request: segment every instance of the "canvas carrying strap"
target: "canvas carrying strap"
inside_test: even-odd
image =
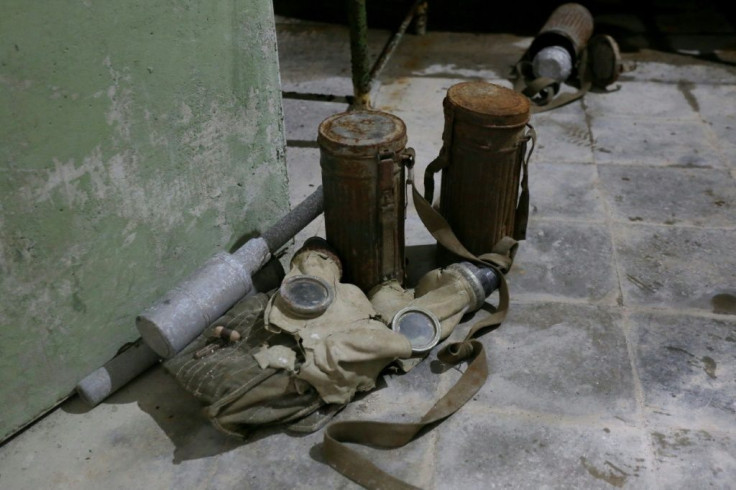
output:
[[[531,112],[536,113],[545,112],[560,107],[581,98],[590,90],[592,83],[589,71],[587,49],[583,49],[578,66],[580,87],[574,92],[568,92],[557,95],[560,88],[560,83],[554,79],[542,77],[530,80],[523,74],[529,71],[524,69],[531,63],[524,58],[515,65],[514,70],[516,77],[514,84],[514,90],[523,93],[532,101]]]
[[[462,341],[449,344],[439,352],[438,358],[445,363],[454,365],[467,360],[468,366],[454,386],[427,411],[417,423],[401,423],[366,421],[341,421],[330,424],[324,432],[323,447],[326,462],[337,471],[359,484],[370,489],[391,489],[404,490],[417,488],[385,472],[361,454],[349,447],[347,443],[366,445],[387,449],[401,447],[412,441],[423,429],[452,415],[474,396],[484,384],[488,375],[487,360],[483,345],[473,337],[480,331],[488,327],[497,326],[505,319],[509,305],[509,291],[504,275],[510,269],[518,245],[516,241],[508,237],[501,240],[490,253],[476,256],[467,250],[455,236],[446,220],[419,194],[414,185],[411,169],[407,181],[412,184],[413,199],[420,218],[435,239],[446,248],[465,259],[492,267],[500,278],[498,307],[483,306],[491,315],[475,323]]]

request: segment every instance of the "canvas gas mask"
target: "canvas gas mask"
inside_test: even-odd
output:
[[[357,286],[340,282],[342,267],[340,260],[324,239],[314,237],[308,240],[292,259],[291,268],[265,312],[266,328],[274,332],[288,332],[297,339],[304,357],[296,376],[313,386],[325,402],[343,404],[349,402],[356,392],[372,389],[380,372],[397,358],[409,358],[412,352],[411,344],[406,337],[387,328],[385,324],[377,320],[378,315],[367,297]]]
[[[265,312],[266,329],[275,332],[288,332],[297,339],[304,357],[295,376],[316,388],[324,402],[345,404],[358,392],[372,389],[381,371],[390,363],[400,359],[400,365],[406,372],[443,339],[448,337],[464,315],[477,310],[498,286],[499,278],[494,270],[465,262],[430,271],[422,277],[414,290],[404,290],[395,279],[373,288],[370,299],[356,286],[339,282],[343,270],[340,260],[324,239],[314,237],[308,240],[292,259],[291,268]]]
[[[440,342],[448,337],[466,314],[475,312],[482,307],[486,299],[500,286],[500,275],[491,267],[477,266],[469,262],[464,261],[430,271],[421,278],[413,290],[405,290],[395,281],[390,281],[375,288],[369,294],[372,304],[380,316],[394,331],[408,338],[412,347],[413,360],[401,360],[399,363],[403,370],[407,371]]]

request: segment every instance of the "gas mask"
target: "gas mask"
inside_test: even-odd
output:
[[[380,372],[397,358],[409,358],[413,352],[408,338],[387,328],[385,324],[377,320],[378,315],[367,297],[357,286],[340,282],[342,267],[340,260],[324,239],[314,237],[308,240],[292,259],[291,268],[265,312],[266,329],[275,332],[288,332],[298,340],[304,358],[295,376],[314,387],[325,402],[343,404],[349,402],[356,392],[372,389]]]
[[[413,355],[411,359],[400,359],[398,365],[406,372],[415,365],[434,347],[449,336],[460,322],[464,315],[475,312],[482,307],[486,299],[499,287],[500,277],[494,268],[479,266],[464,261],[430,271],[420,279],[414,290],[405,290],[395,281],[390,281],[375,288],[369,294],[371,302],[383,321],[395,331],[407,337],[411,343]]]
[[[341,261],[324,239],[311,237],[293,257],[290,270],[265,311],[266,329],[275,332],[288,332],[297,339],[304,360],[295,369],[296,377],[312,385],[326,403],[348,403],[357,392],[372,389],[381,371],[397,359],[402,370],[407,371],[443,339],[449,336],[464,315],[480,308],[489,294],[497,288],[500,280],[494,269],[476,266],[468,262],[454,264],[444,269],[435,269],[422,277],[413,291],[403,289],[395,279],[375,287],[370,294],[370,299],[356,286],[339,282],[342,272]]]

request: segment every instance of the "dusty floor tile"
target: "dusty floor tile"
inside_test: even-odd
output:
[[[716,142],[716,146],[720,149],[722,157],[726,165],[732,169],[736,169],[736,110],[733,117],[729,116],[713,116],[708,119],[706,123],[715,136]]]
[[[622,56],[625,60],[636,61],[636,70],[625,73],[618,79],[623,87],[630,80],[668,82],[683,81],[707,85],[721,83],[732,84],[736,73],[734,67],[725,64],[701,60],[689,55],[670,53],[648,49],[644,45],[642,50],[634,54],[626,54]]]
[[[434,77],[478,79],[508,78],[512,67],[518,60],[531,41],[530,37],[521,37],[510,34],[500,34],[493,37],[481,34],[476,34],[445,32],[437,32],[430,29],[425,36],[408,35],[403,38],[390,63],[386,68],[382,77],[388,80],[409,76],[416,77]],[[472,42],[477,49],[467,49],[467,42]]]
[[[287,170],[289,179],[291,203],[293,206],[299,203],[316,189],[321,184],[320,153],[318,148],[303,148],[287,147],[286,155],[287,157]]]
[[[602,118],[613,116],[631,116],[658,117],[682,120],[687,119],[696,120],[698,116],[690,95],[683,86],[675,83],[635,82],[629,82],[621,85],[621,89],[610,93],[588,93],[585,98],[586,110],[591,116]]]
[[[678,224],[715,227],[736,225],[736,184],[727,171],[711,169],[658,168],[652,167],[603,165],[598,168],[603,193],[608,201],[614,219],[626,222],[649,222],[672,225]]]
[[[610,235],[606,227],[602,225],[564,222],[547,222],[539,220],[530,222],[526,240],[521,243],[512,269],[507,276],[512,294],[521,297],[530,297],[582,299],[594,302],[602,301],[615,302],[618,295],[618,285],[612,259],[612,248]]]
[[[700,430],[676,429],[661,429],[652,431],[650,435],[652,440],[656,458],[654,465],[658,475],[657,482],[661,488],[732,488],[736,477],[736,435]]]
[[[638,226],[616,225],[614,230],[625,305],[641,305],[679,309],[695,308],[711,312],[716,309],[713,303],[719,294],[734,294],[736,282],[736,259],[732,245],[736,239],[736,231],[656,226]]]
[[[736,414],[736,316],[731,320],[719,320],[703,317],[666,314],[638,313],[631,316],[631,321],[634,327],[633,337],[636,348],[637,365],[643,389],[645,405],[652,413],[652,417],[672,426],[703,428],[719,427],[732,422]],[[736,305],[736,297],[732,297],[732,302]]]
[[[687,55],[709,57],[712,59],[718,59],[718,52],[727,52],[732,50],[734,34],[723,34],[717,35],[710,33],[704,33],[702,34],[674,34],[667,37],[668,44],[674,52],[682,53]]]
[[[606,219],[605,211],[600,193],[597,188],[597,175],[596,168],[592,165],[534,162],[529,166],[530,180],[530,215],[534,217],[602,221]]]
[[[591,148],[590,132],[583,114],[579,113],[572,115],[561,115],[549,113],[533,115],[531,122],[537,133],[537,144],[531,159],[532,162],[555,163],[561,162],[574,163],[592,163],[593,159]]]
[[[309,93],[317,93],[344,96],[353,94],[353,89],[351,75],[349,33],[347,26],[334,24],[311,22],[279,24],[277,33],[282,90]],[[381,50],[388,35],[388,32],[370,29],[367,36],[368,54],[374,59]]]
[[[696,100],[700,114],[706,121],[718,117],[731,119],[732,122],[736,122],[736,85],[731,84],[725,85],[701,85],[692,87],[691,91]]]
[[[592,427],[581,424],[560,425],[554,417],[539,417],[519,418],[463,409],[434,430],[439,433],[436,475],[436,489],[459,488],[467,489],[512,488],[519,489],[560,488],[609,489],[613,487],[624,488],[648,488],[648,451],[644,437],[637,431],[617,423],[601,427]]]
[[[543,413],[573,415],[629,416],[636,411],[633,373],[620,316],[614,308],[609,308],[548,303],[544,304],[512,304],[510,315],[500,328],[481,337],[488,351],[490,378],[475,398],[477,403],[508,410],[515,409]]]
[[[468,34],[437,32],[430,31],[424,36],[405,36],[393,56],[392,60],[381,75],[381,79],[388,82],[405,77],[414,77],[418,78],[429,77],[475,79],[486,79],[509,78],[511,71],[511,67],[518,61],[530,39],[511,35],[501,35],[492,41],[488,36],[476,35],[472,37],[472,42],[477,43],[479,49],[466,50],[462,43],[447,42],[451,39],[468,38]]]
[[[313,452],[322,439],[321,432],[305,436],[294,436],[277,429],[259,431],[246,441],[219,433],[201,414],[202,404],[178,387],[174,379],[157,366],[90,412],[77,397],[65,403],[53,418],[44,419],[24,433],[25,444],[30,444],[31,449],[0,450],[0,464],[4,469],[0,477],[0,486],[20,490],[46,488],[73,488],[94,490],[101,488],[136,488],[143,481],[148,489],[176,488],[187,490],[242,487],[244,480],[249,488],[356,488],[340,475],[315,462]],[[8,476],[12,482],[8,487],[3,482]],[[61,426],[65,427],[61,436],[57,432]]]
[[[314,192],[321,184],[321,173],[319,159],[319,148],[301,148],[287,147],[287,167],[289,182],[290,203],[293,208]],[[324,215],[321,214],[294,237],[294,244],[287,249],[286,253],[281,259],[282,264],[288,269],[291,257],[295,251],[299,249],[306,239],[313,236],[325,236]]]
[[[600,163],[614,163],[665,166],[702,167],[719,168],[723,166],[719,152],[715,148],[705,125],[698,121],[667,121],[659,119],[646,119],[642,117],[593,117],[591,123],[595,144],[595,162]]]
[[[382,85],[380,93],[375,102],[377,109],[388,112],[395,115],[403,120],[407,128],[408,146],[414,148],[416,152],[415,173],[418,181],[422,182],[424,170],[429,163],[437,156],[442,145],[442,133],[444,125],[444,119],[442,103],[448,89],[453,85],[464,80],[456,78],[402,78],[390,83]],[[435,178],[439,183],[439,175]]]
[[[391,374],[386,375],[377,385],[376,389],[363,395],[359,395],[337,418],[343,420],[359,419],[368,420],[416,421],[434,404],[441,395],[439,391],[448,375],[433,372],[433,363],[434,357],[430,356],[422,361],[419,365],[407,373]]]
[[[328,117],[338,113],[344,112],[348,109],[348,105],[344,103],[300,100],[295,99],[284,98],[283,103],[285,134],[287,142],[287,146],[298,144],[304,145],[311,144],[316,147],[316,142],[320,123]]]

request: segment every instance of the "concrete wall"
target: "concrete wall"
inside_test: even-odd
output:
[[[112,357],[121,345],[138,337],[133,321],[136,314],[216,251],[229,248],[244,235],[257,233],[284,213],[288,205],[278,63],[272,9],[269,0],[96,1],[29,2],[22,0],[5,0],[0,17],[0,440],[69,395],[77,381]]]

